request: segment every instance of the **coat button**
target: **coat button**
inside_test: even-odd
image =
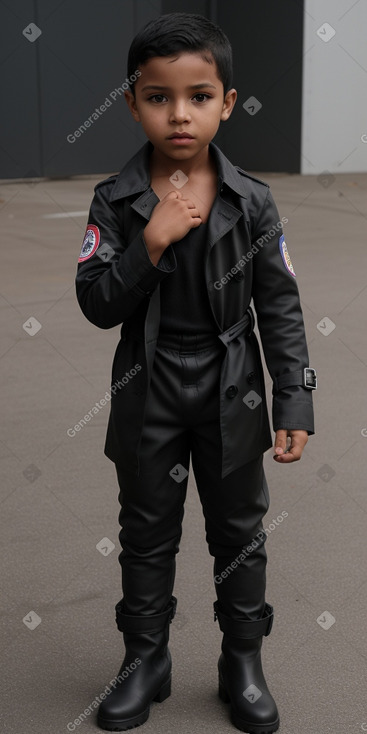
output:
[[[228,398],[234,398],[235,396],[238,392],[238,388],[236,385],[232,385],[228,387],[226,391],[226,394]]]
[[[247,381],[249,384],[253,384],[256,381],[257,377],[256,373],[252,371],[253,372],[248,373],[247,377]]]
[[[242,271],[238,271],[234,276],[234,279],[238,281],[243,279],[244,277],[244,275]]]

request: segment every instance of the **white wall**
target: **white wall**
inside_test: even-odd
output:
[[[305,0],[303,95],[301,157],[301,172],[305,174],[319,174],[325,171],[334,173],[367,171],[367,0]],[[335,35],[326,42],[316,34],[319,27],[326,31],[322,38],[328,38],[328,30],[324,27],[327,22],[335,31]]]

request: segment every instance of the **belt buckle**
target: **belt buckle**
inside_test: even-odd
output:
[[[304,375],[303,386],[308,389],[313,390],[317,389],[317,379],[316,370],[313,368],[308,367],[303,370]]]

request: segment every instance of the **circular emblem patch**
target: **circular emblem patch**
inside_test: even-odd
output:
[[[96,225],[88,224],[84,238],[83,243],[78,262],[83,262],[90,258],[96,251],[98,247],[100,240],[100,234],[99,229]]]
[[[296,274],[294,270],[293,266],[287,247],[286,243],[284,239],[284,235],[282,235],[279,240],[279,247],[282,258],[286,268],[290,274],[294,277],[296,277]]]

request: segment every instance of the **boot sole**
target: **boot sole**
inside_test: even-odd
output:
[[[231,720],[235,727],[247,734],[272,734],[279,729],[280,721],[279,717],[275,721],[265,725],[247,722],[236,715],[231,707],[230,712]],[[223,702],[229,704],[231,703],[231,699],[222,683],[219,681],[218,695]]]
[[[108,731],[123,731],[137,727],[145,723],[149,717],[150,711],[150,703],[147,708],[140,714],[131,718],[118,721],[111,721],[97,717],[97,723],[99,727]],[[162,702],[170,696],[171,692],[171,677],[160,689],[156,695],[152,698],[151,702]]]

